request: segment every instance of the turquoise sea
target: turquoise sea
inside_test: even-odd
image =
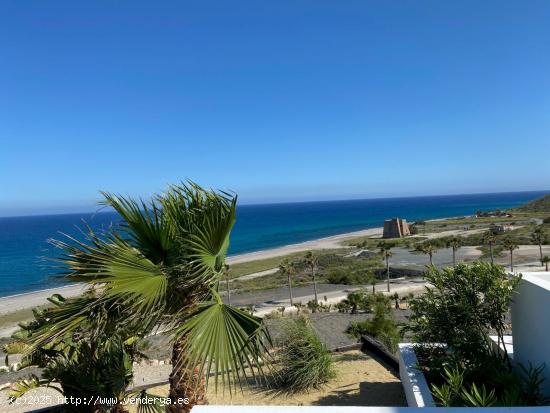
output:
[[[237,211],[237,222],[231,238],[230,255],[261,250],[358,230],[381,226],[386,218],[401,217],[411,221],[422,219],[431,219],[474,214],[478,210],[488,210],[513,208],[543,195],[548,191],[527,192],[396,198],[255,205],[240,205]],[[78,227],[85,221],[95,229],[105,228],[119,219],[115,213],[103,212],[99,213],[0,218],[0,297],[63,285],[63,280],[55,277],[55,271],[44,257],[54,257],[58,252],[46,241],[51,238],[62,238],[60,231],[81,238]]]

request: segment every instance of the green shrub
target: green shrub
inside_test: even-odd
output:
[[[472,265],[458,264],[455,268],[437,269],[431,267],[424,277],[430,286],[424,294],[412,300],[410,304],[412,312],[408,328],[413,334],[413,341],[417,343],[445,343],[452,351],[453,356],[462,364],[473,368],[482,367],[488,358],[492,356],[493,349],[487,336],[487,331],[492,331],[502,340],[506,327],[505,321],[514,292],[515,287],[520,281],[519,277],[509,278],[503,267],[486,263],[477,262]],[[424,347],[422,351],[431,349]],[[433,351],[439,351],[436,346]]]
[[[356,322],[351,322],[346,331],[348,335],[358,338],[364,335],[370,335],[378,340],[391,352],[396,352],[400,341],[403,336],[393,316],[390,304],[390,299],[379,292],[378,294],[369,296],[369,303],[370,309],[373,313],[373,317],[368,320]]]
[[[275,387],[290,393],[297,393],[319,388],[335,376],[334,363],[332,355],[321,341],[309,322],[306,318],[288,319],[283,325],[282,345],[278,355],[278,361],[280,366],[275,383]]]
[[[437,403],[446,407],[479,407],[502,406],[538,406],[547,405],[550,400],[541,393],[541,386],[543,382],[542,373],[544,366],[536,368],[519,365],[520,375],[506,369],[494,370],[494,366],[498,366],[498,362],[494,365],[486,366],[492,374],[485,378],[479,377],[472,377],[472,373],[457,366],[452,367],[445,367],[443,375],[444,383],[440,385],[432,385],[432,392]],[[477,378],[477,382],[472,380]]]
[[[506,319],[515,289],[521,278],[517,277],[510,278],[502,266],[479,262],[469,266],[462,264],[442,270],[431,268],[426,275],[426,279],[431,285],[423,295],[411,300],[412,313],[408,328],[413,334],[413,341],[424,344],[416,348],[420,368],[424,371],[431,385],[433,394],[440,404],[446,406],[496,406],[541,405],[550,402],[541,393],[542,367],[525,369],[520,373],[513,369],[506,353],[496,352],[487,334],[496,334],[499,345],[505,347],[503,338],[506,328]],[[442,343],[446,346],[431,343]]]

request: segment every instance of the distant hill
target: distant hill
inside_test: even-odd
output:
[[[522,212],[550,212],[550,194],[549,194],[530,202],[520,207],[516,208],[517,211]]]

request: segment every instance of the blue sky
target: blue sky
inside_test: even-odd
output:
[[[0,215],[93,210],[100,189],[143,196],[162,190],[166,184],[190,177],[203,185],[236,190],[243,202],[261,202],[548,189],[550,136],[550,2],[546,1],[278,1],[180,1],[174,2],[104,1],[84,2],[2,1],[0,11]]]

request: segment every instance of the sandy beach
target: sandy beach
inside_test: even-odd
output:
[[[228,264],[235,264],[287,255],[298,252],[320,249],[327,249],[346,248],[341,243],[353,238],[365,236],[377,236],[382,234],[382,228],[379,227],[332,236],[260,251],[231,256],[227,258]],[[0,316],[43,305],[47,303],[47,298],[54,294],[60,294],[66,297],[73,297],[78,295],[83,291],[84,286],[78,284],[26,293],[9,296],[0,298]]]

